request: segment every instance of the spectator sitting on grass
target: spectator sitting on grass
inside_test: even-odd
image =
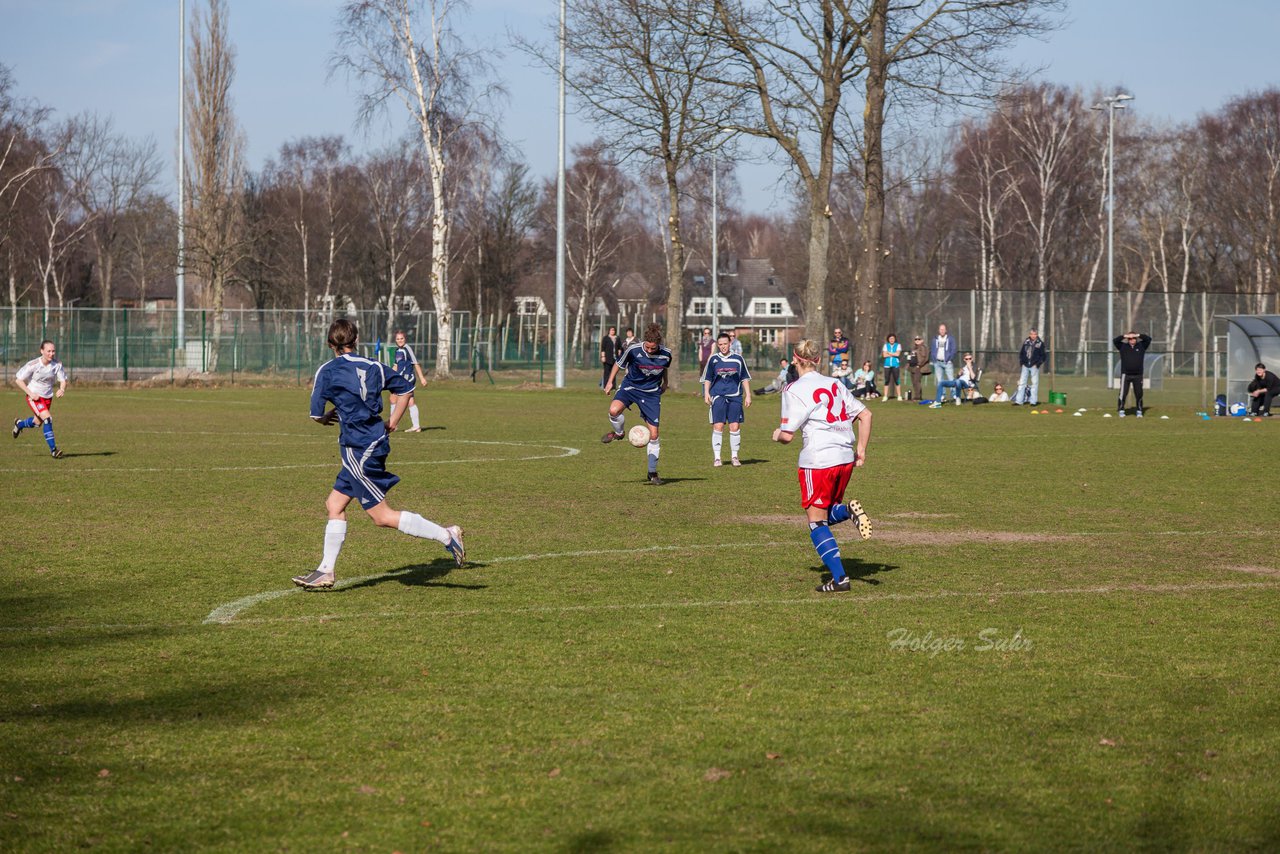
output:
[[[875,379],[874,370],[870,361],[863,361],[861,369],[853,374],[852,385],[852,392],[855,397],[879,398],[880,395],[875,385]]]
[[[766,386],[755,391],[756,394],[770,394],[780,392],[790,380],[789,378],[790,368],[790,363],[785,357],[780,359],[780,370],[776,377]]]
[[[1009,402],[1009,396],[1000,383],[996,383],[994,387],[994,391],[992,395],[988,400],[991,402]]]

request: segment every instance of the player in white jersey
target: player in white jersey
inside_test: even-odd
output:
[[[41,344],[39,357],[28,362],[15,374],[15,383],[26,396],[26,402],[34,414],[27,419],[18,418],[14,420],[12,435],[16,440],[24,429],[40,426],[52,457],[56,459],[63,457],[63,452],[56,446],[50,409],[54,397],[61,398],[66,392],[67,378],[63,365],[56,358],[56,349],[53,341],[45,339]],[[54,388],[55,381],[59,384],[55,393]]]
[[[844,571],[838,545],[830,529],[831,525],[853,519],[863,540],[871,537],[871,522],[856,498],[844,504],[844,493],[854,468],[863,466],[871,430],[872,413],[836,379],[822,375],[818,370],[820,355],[816,344],[808,339],[800,341],[793,353],[799,378],[781,392],[781,425],[772,435],[774,441],[788,445],[798,431],[803,437],[803,447],[799,457],[799,476],[802,506],[809,522],[811,539],[820,558],[831,573],[831,579],[816,588],[820,592],[846,592],[850,590],[850,582]]]
[[[397,330],[394,335],[394,339],[396,347],[395,356],[395,367],[396,371],[412,381],[416,378],[417,383],[425,387],[427,380],[411,347],[407,343],[406,333],[402,330]],[[412,426],[403,432],[421,432],[419,409],[416,403],[415,396],[412,391],[409,395],[408,410]],[[398,395],[390,393],[389,402],[393,409],[397,401]]]

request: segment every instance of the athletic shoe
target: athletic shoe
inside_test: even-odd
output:
[[[335,578],[334,573],[324,571],[317,569],[306,575],[292,577],[293,584],[308,590],[329,589],[333,587]]]
[[[721,467],[723,464],[721,459],[717,458],[713,460],[713,467]]]
[[[616,441],[622,440],[624,437],[624,433],[616,433],[611,431],[604,434],[601,439],[602,443],[607,444]]]
[[[1012,406],[1018,406],[1022,405],[1018,400],[1014,400],[1011,402]]]
[[[1137,418],[1143,418],[1143,411],[1141,410],[1137,410],[1135,414]]]
[[[655,471],[649,473],[647,479],[648,484],[658,486],[663,485],[664,481],[659,477],[658,473]]]
[[[1126,412],[1125,410],[1121,410],[1119,411],[1118,412],[1118,417],[1122,418],[1126,417]]]
[[[400,432],[411,433],[417,433],[421,432],[421,426],[412,427]]]
[[[869,517],[858,500],[854,499],[850,499],[846,504],[850,514],[850,518],[854,523],[857,528],[862,539],[866,540],[871,538],[872,532],[872,526]]]
[[[734,456],[731,460],[731,465],[734,467],[741,467],[742,463],[740,461],[738,457]]]
[[[446,550],[450,552],[454,559],[458,568],[465,567],[465,548],[463,542],[463,532],[460,526],[455,526],[446,527],[446,531],[450,536],[450,540],[445,546]]]
[[[850,579],[846,576],[838,582],[833,579],[827,581],[815,588],[816,592],[850,592],[851,588]]]
[[[956,406],[961,405],[962,400],[959,396],[953,399]]]
[[[21,419],[15,418],[13,425],[12,432],[13,439],[17,439],[21,433],[22,429],[19,425]]]
[[[929,408],[935,409],[941,408],[942,403],[935,401],[929,405]]]
[[[64,454],[62,450],[57,448],[53,448],[51,452],[51,457],[55,459],[60,459],[64,457]]]

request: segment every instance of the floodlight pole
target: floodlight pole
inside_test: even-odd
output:
[[[1114,341],[1114,139],[1114,124],[1115,110],[1125,108],[1124,101],[1132,100],[1134,96],[1126,93],[1117,93],[1111,96],[1105,97],[1091,108],[1095,110],[1107,109],[1108,115],[1108,137],[1106,154],[1107,170],[1107,324],[1108,364],[1107,383],[1109,388],[1114,372],[1114,354],[1110,343]]]
[[[718,144],[712,147],[712,241],[711,256],[712,260],[711,287],[712,334],[714,339],[718,339],[719,333],[718,265]]]
[[[176,306],[175,343],[177,348],[185,353],[185,325],[184,321],[185,301],[185,203],[184,180],[185,121],[185,56],[186,34],[185,0],[180,0],[180,50],[178,147],[177,154],[178,201],[177,222],[176,295]]]
[[[565,388],[565,350],[566,316],[565,293],[565,244],[566,222],[565,206],[566,200],[565,146],[566,110],[565,90],[566,68],[566,0],[560,0],[558,112],[557,228],[555,298],[556,325],[555,334],[555,388]]]

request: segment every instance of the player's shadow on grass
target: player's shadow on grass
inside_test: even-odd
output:
[[[873,576],[899,569],[898,565],[875,562],[862,561],[856,558],[842,557],[842,561],[847,575],[851,580],[874,586],[882,582]],[[820,574],[829,574],[825,566],[810,567],[813,572]]]
[[[112,451],[102,451],[98,452],[64,452],[63,459],[79,457],[107,457],[115,455],[118,452]]]
[[[744,466],[748,466],[757,464],[761,464],[769,462],[768,460],[755,458],[740,458],[740,463]]]
[[[477,590],[488,589],[486,584],[465,584],[439,581],[458,568],[452,558],[443,558],[427,563],[407,565],[374,578],[367,579],[340,589],[344,591],[376,586],[381,584],[395,582],[405,586],[434,587],[468,590]],[[467,567],[478,567],[483,565],[470,563]]]

